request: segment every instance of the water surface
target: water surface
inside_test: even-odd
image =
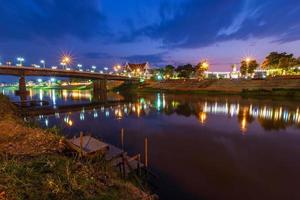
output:
[[[251,99],[238,96],[212,96],[156,94],[125,95],[111,93],[107,95],[109,100],[124,100],[124,102],[114,106],[85,107],[63,113],[56,113],[49,116],[43,115],[35,116],[42,126],[48,127],[59,126],[67,137],[78,136],[80,131],[91,134],[117,146],[121,146],[120,129],[125,128],[124,148],[131,154],[143,152],[143,145],[145,136],[149,141],[149,162],[152,170],[159,174],[158,193],[162,199],[201,199],[205,200],[216,199],[300,199],[299,187],[300,183],[300,106],[299,101],[291,99]],[[30,90],[30,99],[48,100],[54,108],[66,105],[87,103],[95,101],[90,91],[44,90]],[[12,99],[17,100],[12,90],[1,89],[2,93],[9,95]]]

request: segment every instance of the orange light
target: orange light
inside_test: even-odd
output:
[[[61,57],[61,63],[65,63],[63,64],[68,65],[72,63],[72,59],[71,55],[67,54],[63,54]]]

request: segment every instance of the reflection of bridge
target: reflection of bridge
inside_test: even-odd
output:
[[[122,100],[120,101],[107,101],[104,103],[87,103],[81,104],[65,105],[59,106],[55,108],[51,106],[46,107],[42,106],[44,107],[27,108],[22,111],[22,115],[26,116],[30,116],[49,115],[53,115],[56,113],[61,113],[76,112],[80,111],[84,108],[86,110],[90,110],[97,109],[103,107],[105,107],[118,106],[118,105],[126,103],[126,101]]]
[[[61,77],[78,78],[85,79],[89,79],[93,80],[93,86],[94,92],[106,92],[107,84],[107,80],[111,80],[131,82],[137,82],[139,78],[132,78],[125,76],[116,75],[110,74],[105,74],[90,72],[84,72],[72,70],[53,69],[43,68],[26,67],[6,66],[0,66],[0,75],[9,75],[21,77],[19,79],[19,90],[18,92],[20,96],[25,95],[27,94],[25,76],[42,76]]]

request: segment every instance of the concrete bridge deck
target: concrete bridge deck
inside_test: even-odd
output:
[[[19,66],[0,66],[0,75],[10,75],[19,77],[19,89],[16,93],[20,96],[22,101],[26,100],[26,96],[28,95],[28,91],[26,89],[26,83],[25,76],[39,76],[60,77],[73,78],[88,79],[93,80],[93,84],[94,94],[96,94],[100,92],[105,93],[107,89],[107,80],[112,80],[128,82],[130,83],[139,81],[139,78],[110,74],[105,74],[94,72],[87,72],[72,70],[55,69],[43,68],[39,68]]]
[[[72,70],[55,69],[43,68],[26,67],[12,66],[0,66],[0,75],[5,75],[20,76],[18,77],[25,76],[40,76],[63,77],[78,78],[96,80],[112,80],[125,81],[129,80],[134,81],[138,81],[139,79],[135,77],[131,77],[118,75],[110,74],[103,74],[95,72],[87,72]]]

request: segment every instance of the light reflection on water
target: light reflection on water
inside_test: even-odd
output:
[[[43,126],[48,127],[58,126],[63,130],[67,137],[72,137],[82,131],[89,133],[115,145],[120,146],[120,131],[123,127],[125,131],[125,150],[132,154],[143,151],[143,139],[148,136],[150,151],[150,166],[160,176],[159,193],[163,199],[300,199],[298,188],[300,181],[300,115],[299,104],[297,100],[256,99],[247,99],[237,96],[215,96],[175,95],[159,93],[157,94],[143,94],[125,97],[115,94],[107,95],[111,99],[125,99],[126,101],[115,106],[105,105],[89,109],[83,108],[75,112],[71,110],[64,113],[56,113],[50,116],[41,115],[36,118]],[[81,103],[87,103],[93,101],[93,95],[88,91],[64,91],[52,90],[46,91],[32,90],[30,99],[38,99],[42,96],[43,100],[49,100],[53,106]],[[15,98],[8,90],[4,92]]]

